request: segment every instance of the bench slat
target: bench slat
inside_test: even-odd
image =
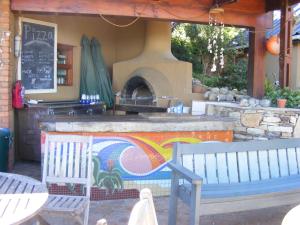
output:
[[[239,161],[238,165],[240,167],[238,168],[240,176],[240,182],[248,182],[250,179],[249,174],[249,170],[247,154],[246,152],[239,152],[237,156],[238,158],[238,163]]]
[[[219,153],[221,154],[217,154],[217,158],[218,174],[219,183],[229,183],[229,179],[227,171],[226,154],[224,153]]]
[[[75,146],[74,148],[74,143],[71,142],[69,145],[69,152],[68,167],[68,174],[67,172],[68,176],[67,174],[68,177],[73,177],[74,171],[74,162],[73,164],[74,158],[74,152]]]
[[[230,183],[237,183],[239,180],[238,176],[237,165],[236,154],[234,153],[229,153],[227,154],[228,162],[228,169],[230,181]]]
[[[270,177],[269,171],[268,155],[267,151],[260,151],[258,152],[259,158],[259,162],[261,178],[262,180],[267,179],[271,178]]]
[[[300,176],[295,176],[297,177],[279,178],[272,180],[268,180],[249,183],[241,183],[226,185],[221,184],[211,185],[204,185],[202,188],[202,198],[219,198],[239,196],[245,195],[246,196],[250,195],[254,195],[266,193],[272,193],[291,190],[295,189],[299,189],[300,183]]]
[[[298,170],[296,158],[296,149],[294,148],[289,148],[288,151],[288,161],[290,173],[290,175],[294,175],[298,174]]]
[[[259,172],[259,168],[258,161],[257,152],[251,151],[253,152],[248,152],[248,156],[250,172],[250,177],[251,181],[255,181],[260,179]]]
[[[300,174],[300,148],[295,148],[296,154],[296,160],[297,164],[298,174]]]
[[[62,160],[62,168],[60,176],[63,177],[67,177],[67,168],[68,164],[67,166],[68,149],[68,143],[63,143],[63,147]]]
[[[276,178],[280,177],[279,167],[279,163],[277,155],[277,150],[276,150],[272,149],[274,150],[269,150],[269,160],[271,171],[270,170],[271,174],[271,178]]]
[[[195,168],[196,174],[203,178],[203,183],[206,184],[207,184],[207,180],[205,174],[205,166],[204,155],[200,155],[198,154],[194,156],[195,158]]]
[[[56,150],[55,165],[55,176],[59,176],[61,171],[60,172],[61,166],[61,150],[62,144],[59,142],[57,142],[56,145]]]
[[[218,183],[217,173],[216,172],[217,170],[216,159],[214,154],[206,154],[206,162],[207,178],[207,182],[210,183]]]
[[[176,143],[178,146],[178,155],[183,154],[192,154],[196,153],[199,154],[203,153],[204,154],[208,153],[212,154],[215,153],[234,152],[249,151],[253,151],[273,149],[282,149],[299,147],[300,140],[298,137],[293,139],[278,139],[263,141],[253,141],[243,142],[221,143],[206,143],[188,144]]]
[[[52,176],[54,175],[55,155],[55,143],[50,143],[50,145],[48,153],[50,155],[49,159],[48,168],[48,174]]]
[[[280,171],[280,175],[283,176],[288,176],[289,174],[287,162],[287,158],[286,149],[279,149],[278,152],[279,161]]]

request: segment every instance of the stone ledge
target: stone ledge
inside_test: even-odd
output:
[[[289,108],[285,108],[269,107],[242,107],[238,104],[234,103],[218,102],[212,102],[206,101],[205,103],[209,105],[214,105],[219,107],[223,107],[234,108],[242,110],[259,110],[276,112],[276,111],[280,113],[289,112],[291,112],[300,113],[300,109]]]

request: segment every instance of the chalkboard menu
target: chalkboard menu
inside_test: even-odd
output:
[[[25,88],[25,93],[47,93],[56,92],[57,84],[56,80],[57,76],[56,72],[57,72],[56,58],[57,52],[57,28],[56,24],[48,23],[25,18],[21,18],[21,27],[22,31],[21,40],[21,54],[20,65],[21,63],[19,74]]]

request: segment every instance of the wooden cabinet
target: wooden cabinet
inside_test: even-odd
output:
[[[61,86],[72,86],[73,84],[73,46],[64,44],[58,44],[57,47],[57,84]]]
[[[42,103],[35,105],[30,105],[26,108],[18,110],[16,110],[16,124],[15,134],[17,158],[22,160],[39,161],[41,160],[41,131],[40,122],[51,121],[63,121],[68,120],[72,121],[73,119],[76,120],[92,121],[94,116],[98,116],[105,112],[105,108],[104,104],[86,105],[81,104],[76,101],[64,101],[62,102],[54,102]]]

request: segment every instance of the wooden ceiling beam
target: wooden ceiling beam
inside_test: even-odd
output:
[[[294,4],[300,3],[300,0],[289,0],[289,5],[291,6],[292,5],[296,5]]]
[[[281,8],[281,4],[283,0],[266,0],[266,9],[267,13],[269,11],[280,10]],[[289,6],[296,5],[294,4],[300,3],[300,0],[289,0]]]
[[[53,13],[94,14],[93,15],[99,14],[117,16],[127,16],[132,17],[139,16],[143,18],[154,18],[178,21],[183,21],[204,23],[208,22],[208,13],[210,8],[213,4],[213,0],[148,0],[67,0],[61,1],[39,0],[11,0],[11,9],[15,11],[28,12]],[[255,25],[255,19],[256,15],[262,15],[265,11],[265,5],[264,1],[258,0],[240,0],[235,3],[224,5],[225,12],[224,17],[225,23],[240,26],[247,26],[251,27]]]

